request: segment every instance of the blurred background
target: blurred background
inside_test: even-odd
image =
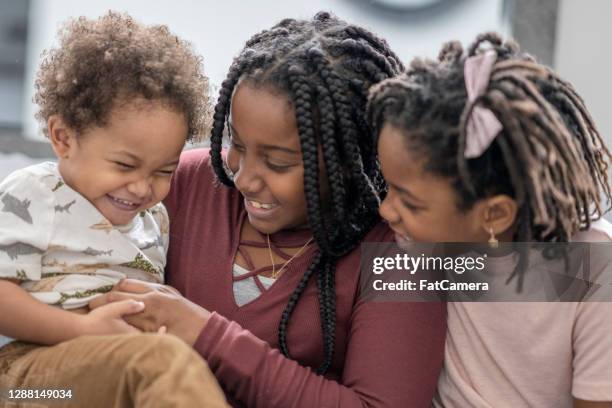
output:
[[[251,35],[287,17],[309,18],[318,10],[329,10],[346,20],[363,25],[387,39],[393,49],[407,62],[415,56],[435,57],[441,44],[453,38],[467,45],[479,32],[493,30],[516,38],[524,48],[543,62],[552,66],[574,85],[585,100],[608,144],[612,147],[612,115],[607,114],[607,98],[612,87],[607,75],[612,71],[612,56],[607,40],[612,39],[612,25],[607,21],[612,12],[612,1],[606,0],[313,0],[307,2],[295,0],[222,1],[210,0],[191,1],[133,0],[128,2],[120,0],[89,1],[73,0],[0,0],[0,181],[13,170],[37,162],[52,159],[52,153],[34,118],[35,107],[31,101],[35,74],[42,50],[55,45],[56,30],[69,18],[79,16],[98,17],[110,9],[127,12],[143,23],[167,24],[173,32],[192,42],[197,52],[204,56],[205,69],[211,80],[214,92],[223,79],[232,59]]]

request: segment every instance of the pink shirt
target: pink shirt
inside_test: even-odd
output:
[[[240,307],[235,302],[232,289],[232,266],[239,241],[241,225],[245,217],[242,197],[239,192],[221,185],[215,181],[207,150],[193,150],[184,153],[173,180],[173,187],[166,203],[171,220],[170,245],[167,273],[168,282],[189,299],[213,312],[194,347],[208,363],[234,406],[263,407],[430,407],[442,363],[446,326],[445,305],[438,303],[384,303],[362,302],[359,297],[359,248],[338,261],[336,271],[336,293],[337,315],[334,362],[324,378],[313,371],[322,362],[323,350],[316,285],[311,279],[290,321],[288,332],[288,345],[294,360],[287,359],[277,350],[278,323],[288,300],[315,252],[314,247],[291,262],[286,270],[268,290],[255,300]],[[370,232],[365,241],[392,241],[392,234],[385,224],[380,223]],[[274,242],[302,242],[304,233],[283,231],[273,235]]]
[[[452,302],[448,304],[448,330],[444,368],[440,378],[435,407],[472,407],[481,408],[514,407],[544,407],[573,408],[573,398],[595,401],[612,401],[612,301],[605,302],[573,302],[557,303],[535,302],[462,303]],[[610,242],[612,238],[612,225],[603,220],[594,223],[592,230],[579,233],[573,240],[579,242]],[[609,276],[605,276],[601,283],[610,285]],[[605,270],[609,271],[610,265],[604,265]]]

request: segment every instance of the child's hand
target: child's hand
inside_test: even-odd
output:
[[[183,297],[177,290],[168,286],[156,285],[142,281],[126,279],[118,283],[114,290],[94,299],[89,303],[89,307],[93,309],[104,307],[115,302],[123,302],[127,300],[137,300],[146,303],[146,308],[141,313],[125,316],[125,320],[144,331],[155,333],[164,333],[161,327],[165,326],[167,333],[178,337],[185,341],[188,345],[193,346],[211,315],[209,311]]]
[[[142,312],[145,307],[144,303],[132,300],[126,300],[108,304],[93,310],[87,314],[82,316],[82,325],[81,330],[83,335],[88,334],[100,335],[109,334],[120,334],[137,333],[142,332],[124,321],[123,316],[130,315]]]

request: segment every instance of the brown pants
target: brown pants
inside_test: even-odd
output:
[[[151,334],[103,336],[85,336],[50,347],[39,346],[20,342],[10,343],[0,349],[0,407],[81,407],[85,408],[132,407],[228,407],[223,392],[204,360],[186,344],[174,336]],[[9,398],[11,393],[15,396],[16,390],[70,390],[72,399],[36,399],[18,400]]]

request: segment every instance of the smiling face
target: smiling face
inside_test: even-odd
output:
[[[466,211],[459,210],[457,206],[458,198],[449,180],[424,171],[422,161],[410,153],[406,147],[406,136],[398,129],[390,125],[385,125],[380,134],[378,150],[383,175],[389,186],[389,191],[380,208],[380,215],[387,220],[390,226],[396,233],[396,239],[400,245],[408,240],[423,242],[480,242],[487,241],[486,229],[483,225],[483,206],[485,202],[478,202]]]
[[[89,201],[114,225],[126,225],[141,211],[157,204],[168,194],[171,176],[176,167],[187,136],[188,128],[185,116],[158,102],[131,101],[114,109],[106,125],[102,127],[91,127],[78,135],[63,123],[59,117],[54,116],[49,119],[49,133],[53,148],[58,157],[59,170],[65,182]]]
[[[242,82],[237,87],[232,99],[230,120],[231,144],[227,157],[227,165],[234,174],[234,184],[244,197],[244,203],[250,224],[261,233],[268,234],[284,229],[307,227],[307,206],[304,191],[303,175],[304,171],[298,131],[294,111],[288,98],[280,93],[265,87],[256,87],[247,82]]]

